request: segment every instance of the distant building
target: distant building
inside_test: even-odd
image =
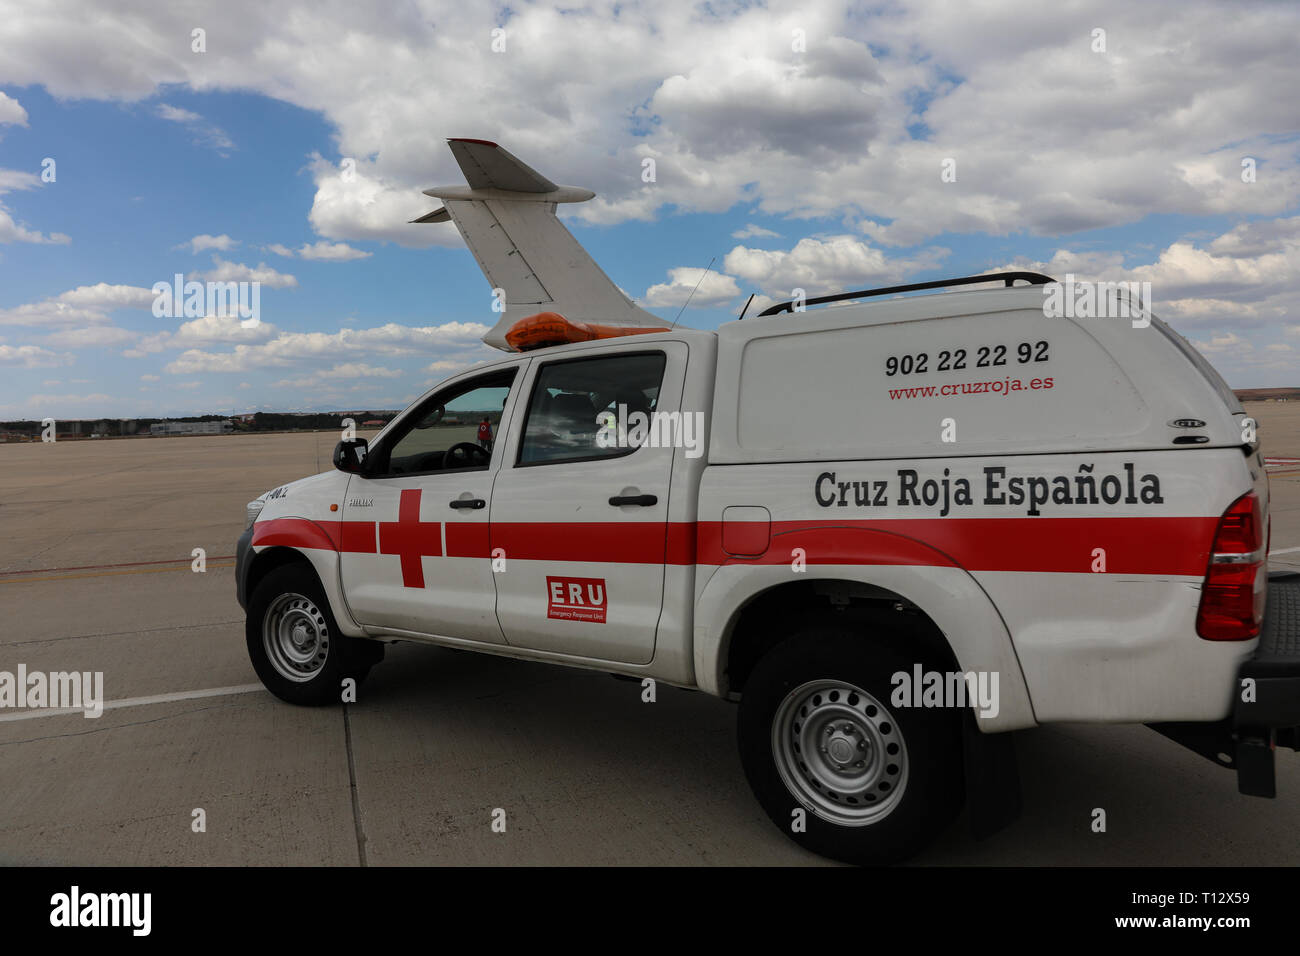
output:
[[[155,423],[150,426],[150,435],[164,437],[173,436],[226,434],[232,432],[234,427],[230,420],[204,422],[163,422]]]
[[[362,427],[381,427],[387,423],[382,420],[375,419],[362,422]]]

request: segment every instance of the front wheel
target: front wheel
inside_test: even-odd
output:
[[[373,665],[383,657],[383,645],[373,641],[351,638],[340,633],[322,589],[312,569],[304,564],[291,564],[274,569],[257,584],[249,601],[246,625],[246,641],[251,661],[261,681],[273,694],[290,703],[316,706],[339,702],[343,697],[343,682],[350,677],[359,686]]]
[[[954,818],[963,801],[960,710],[896,706],[891,703],[893,673],[911,673],[918,662],[927,670],[934,666],[903,633],[860,633],[844,624],[808,628],[778,646],[761,659],[745,684],[737,718],[740,755],[749,783],[770,818],[797,843],[823,856],[857,864],[895,863],[914,854]]]

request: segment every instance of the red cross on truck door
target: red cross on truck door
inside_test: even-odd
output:
[[[415,635],[447,635],[495,643],[506,643],[495,613],[495,584],[488,544],[488,520],[492,486],[501,452],[485,450],[476,440],[476,427],[486,415],[503,433],[510,413],[511,384],[524,361],[454,380],[403,414],[367,449],[365,474],[351,474],[341,510],[345,539],[374,542],[373,546],[342,550],[340,562],[344,596],[356,620],[368,628],[405,631]]]
[[[424,589],[423,556],[442,556],[442,524],[420,521],[421,488],[405,488],[400,491],[397,522],[378,522],[379,553],[400,556],[403,587]]]

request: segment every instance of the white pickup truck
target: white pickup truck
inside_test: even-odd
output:
[[[916,852],[969,801],[976,832],[989,833],[1015,816],[1020,803],[1009,731],[1060,721],[1143,722],[1237,773],[1242,792],[1272,797],[1274,746],[1296,747],[1300,712],[1300,577],[1267,581],[1268,484],[1253,426],[1224,382],[1186,342],[1134,303],[1143,320],[1049,316],[1046,277],[1015,273],[884,290],[888,294],[945,286],[958,291],[885,299],[876,289],[784,304],[711,332],[672,328],[627,302],[554,217],[554,203],[590,198],[589,191],[554,185],[494,144],[462,139],[451,143],[471,185],[427,191],[447,204],[418,222],[455,221],[508,310],[486,340],[512,349],[431,389],[373,438],[341,441],[332,471],[287,484],[250,503],[236,575],[253,665],[270,691],[293,704],[330,704],[382,658],[383,641],[406,640],[596,669],[701,690],[739,703],[739,752],[754,793],[777,826],[814,852],[850,862],[896,862]],[[493,440],[480,442],[475,427],[486,417]]]

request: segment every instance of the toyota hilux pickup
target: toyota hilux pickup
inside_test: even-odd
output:
[[[740,759],[756,797],[778,828],[815,853],[854,863],[896,862],[915,854],[968,803],[976,833],[991,833],[1013,819],[1020,803],[1011,732],[1054,722],[1144,723],[1236,774],[1242,793],[1273,797],[1275,747],[1296,748],[1300,713],[1300,577],[1267,574],[1269,488],[1255,425],[1210,364],[1135,297],[1113,296],[1142,319],[1082,317],[1044,307],[1059,284],[1034,273],[1005,273],[792,300],[710,332],[671,327],[628,301],[555,218],[555,204],[591,198],[590,191],[554,184],[491,142],[451,141],[469,185],[427,190],[446,204],[415,222],[454,221],[506,308],[486,339],[503,353],[432,388],[370,439],[349,436],[335,448],[333,470],[278,487],[250,503],[235,575],[252,663],[269,691],[296,705],[334,704],[382,658],[384,642],[409,641],[587,668],[703,691],[737,703]],[[485,418],[493,441],[474,440]]]

